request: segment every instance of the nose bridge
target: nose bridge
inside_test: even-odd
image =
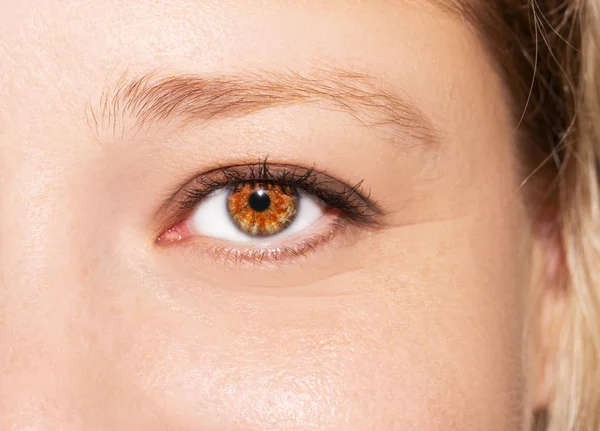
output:
[[[46,154],[25,145],[18,148],[6,143],[11,153],[11,168],[5,170],[0,183],[2,200],[0,212],[0,270],[2,277],[0,292],[0,429],[62,429],[66,423],[76,423],[78,380],[78,365],[83,354],[82,345],[85,323],[82,293],[76,261],[77,253],[70,238],[70,217],[67,204],[68,191],[57,160],[48,159]]]

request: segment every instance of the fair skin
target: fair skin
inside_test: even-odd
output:
[[[529,212],[519,189],[522,176],[515,150],[514,123],[503,84],[469,24],[447,11],[426,2],[210,1],[177,0],[156,2],[83,1],[67,5],[56,0],[0,2],[0,142],[2,146],[0,226],[0,429],[172,430],[517,430],[523,427],[527,406],[538,402],[523,366],[525,318],[534,280],[538,280],[537,243]],[[202,234],[156,240],[172,227],[181,209],[168,199],[190,180],[222,167],[261,163],[312,169],[352,187],[358,183],[380,211],[371,226],[348,224],[303,253],[258,259],[227,259],[213,249],[225,245],[239,251],[263,246],[234,243]],[[150,84],[181,75],[184,88],[216,81],[210,90],[243,106],[237,111],[203,96],[185,103],[203,103],[204,115],[175,112],[169,119],[124,108],[122,88],[148,75]],[[328,222],[321,220],[274,245],[272,249],[309,239]],[[280,94],[293,100],[270,102]]]

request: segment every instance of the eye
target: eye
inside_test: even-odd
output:
[[[272,258],[280,262],[282,257],[304,255],[331,241],[336,235],[353,226],[368,226],[377,224],[376,219],[381,212],[375,202],[362,193],[362,180],[353,187],[325,173],[296,166],[269,164],[265,162],[255,165],[241,165],[216,169],[197,176],[176,193],[166,205],[167,218],[173,224],[157,238],[157,244],[170,245],[194,239],[201,239],[202,246],[220,256],[225,256],[237,262],[246,259],[263,261],[267,258]]]
[[[247,243],[268,240],[272,242],[298,233],[316,223],[326,212],[326,205],[321,201],[305,192],[290,186],[282,186],[275,184],[248,183],[219,189],[200,202],[189,218],[188,225],[192,233],[238,243]]]

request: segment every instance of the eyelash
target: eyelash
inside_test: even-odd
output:
[[[318,172],[311,168],[303,168],[285,165],[270,165],[265,161],[254,165],[242,165],[226,167],[211,171],[196,178],[187,186],[183,190],[184,197],[179,201],[180,208],[185,211],[193,208],[214,191],[227,187],[234,187],[246,184],[272,184],[300,189],[322,200],[327,206],[337,209],[352,221],[360,225],[374,224],[376,217],[382,213],[375,201],[371,200],[370,193],[365,194],[361,192],[363,180],[351,187],[338,180],[325,176],[325,172]],[[332,190],[331,183],[341,186],[343,190],[337,191]],[[221,174],[222,178],[210,178],[213,173]]]
[[[379,224],[377,220],[382,213],[376,202],[371,199],[370,194],[362,192],[363,180],[351,186],[328,175],[323,171],[318,171],[313,168],[303,168],[298,166],[267,163],[266,159],[261,162],[249,165],[238,165],[218,168],[200,175],[187,183],[176,195],[174,200],[179,208],[176,220],[182,221],[206,198],[218,190],[249,184],[274,184],[298,189],[323,201],[326,206],[340,214],[331,222],[327,232],[315,235],[291,245],[285,245],[274,248],[251,248],[242,250],[234,246],[211,245],[207,249],[215,259],[228,263],[262,263],[266,261],[281,262],[304,256],[330,241],[340,232],[351,225],[361,227],[374,227]],[[178,223],[171,223],[175,227]]]

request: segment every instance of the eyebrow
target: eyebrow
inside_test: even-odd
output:
[[[86,113],[98,136],[108,130],[114,133],[121,129],[124,134],[126,123],[136,130],[152,123],[178,121],[185,125],[192,122],[206,122],[223,118],[239,118],[271,107],[304,104],[314,104],[349,114],[366,126],[386,127],[394,133],[430,142],[437,141],[438,132],[429,118],[405,95],[393,90],[382,80],[370,75],[346,70],[317,70],[307,76],[288,71],[284,73],[264,72],[240,75],[199,76],[186,74],[180,75],[159,76],[156,72],[146,74],[140,78],[128,80],[123,76],[116,84],[104,91],[96,110],[90,104]]]

